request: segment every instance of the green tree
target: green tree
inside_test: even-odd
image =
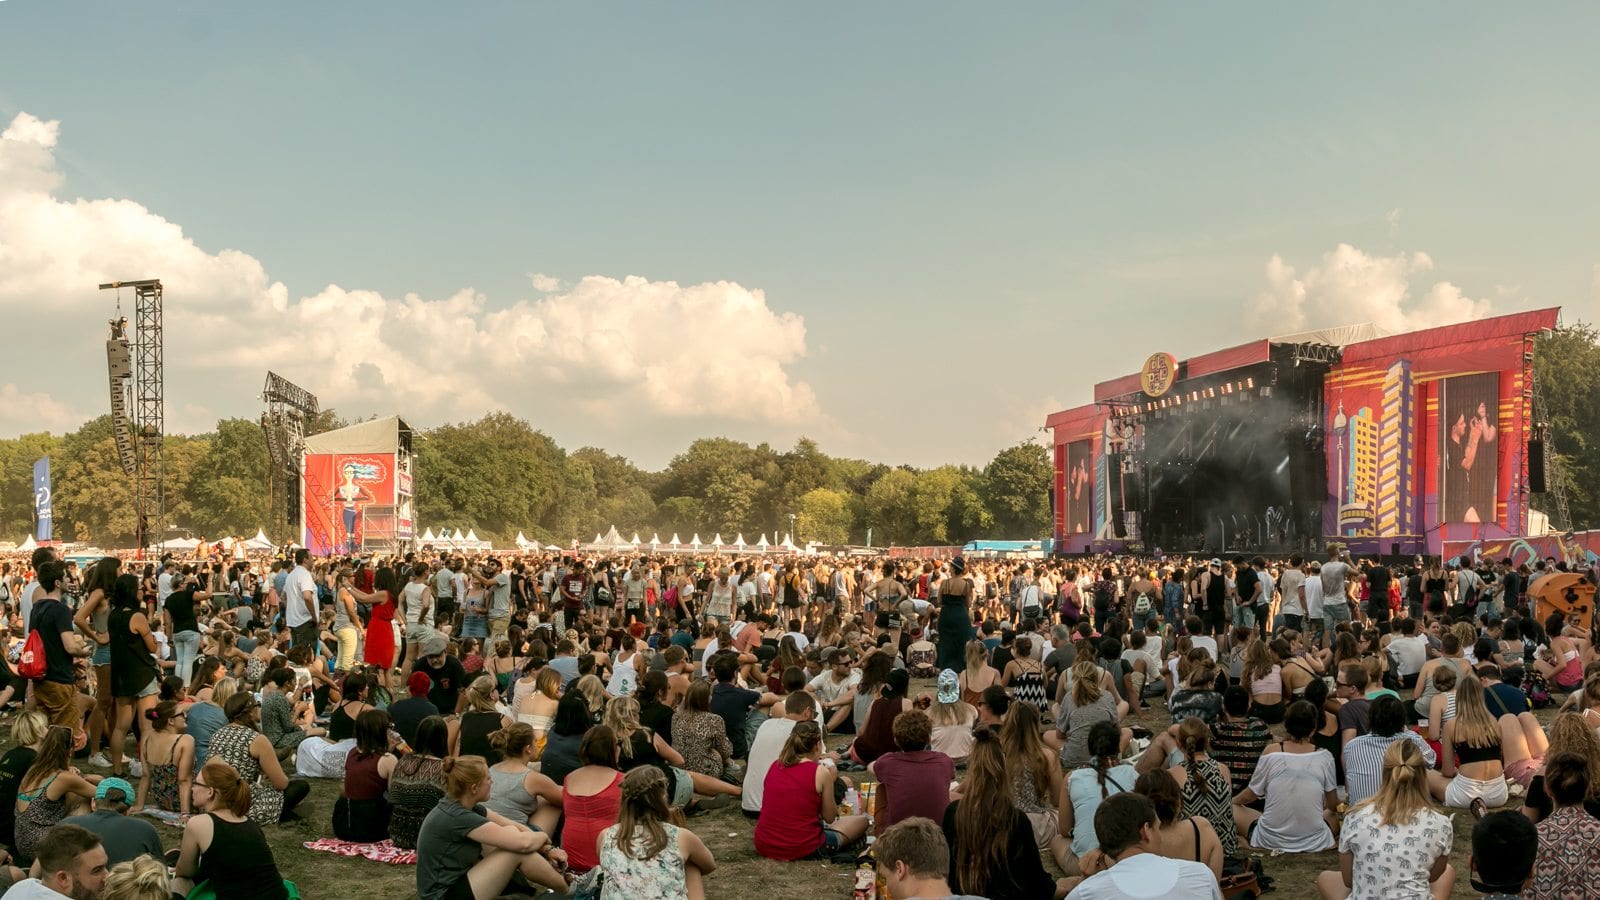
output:
[[[874,544],[881,545],[899,544],[910,545],[918,543],[917,517],[913,499],[913,490],[917,477],[908,469],[892,469],[877,478],[868,489],[864,501],[864,525],[874,530]]]
[[[725,539],[732,540],[735,534],[744,530],[752,520],[751,516],[760,486],[754,477],[743,471],[723,471],[714,476],[706,490],[703,503],[703,521],[714,531],[723,532]],[[704,535],[709,540],[713,535]]]
[[[254,535],[256,529],[270,527],[271,515],[268,492],[270,465],[264,433],[257,422],[238,418],[220,420],[204,457],[196,463],[190,483],[192,528],[208,535],[235,535],[247,538]]]
[[[62,459],[58,470],[53,463],[55,525],[59,539],[95,543],[108,547],[128,547],[135,543],[136,521],[132,478],[121,469],[111,428],[110,417],[106,415],[90,421],[76,431],[63,437],[60,450]],[[164,524],[151,522],[152,529]]]
[[[556,538],[576,534],[575,504],[583,502],[584,478],[570,479],[565,454],[548,436],[531,428],[527,422],[504,413],[493,413],[471,423],[445,425],[426,432],[417,452],[416,507],[423,527],[475,528],[481,538],[505,541],[531,526],[540,526]],[[592,488],[592,472],[582,466]]]
[[[1600,399],[1600,331],[1588,324],[1580,323],[1543,335],[1536,344],[1534,366],[1544,409],[1535,412],[1549,425],[1547,482],[1552,490],[1559,484],[1566,491],[1571,521],[1554,523],[1561,528],[1585,528],[1600,524]],[[1553,505],[1546,496],[1535,501],[1541,508]]]
[[[0,539],[21,541],[24,535],[34,533],[34,513],[33,466],[40,457],[51,456],[53,482],[59,477],[58,472],[64,462],[60,453],[62,439],[46,433],[34,433],[11,439],[0,439]]]
[[[854,522],[851,496],[841,491],[820,487],[807,491],[796,500],[796,531],[795,540],[802,543],[810,541],[831,545],[841,545],[849,542]]]
[[[700,501],[692,497],[674,496],[662,501],[658,507],[660,537],[665,541],[670,541],[673,533],[677,533],[682,541],[688,542],[700,528],[703,513]]]
[[[998,538],[1018,540],[1036,538],[1050,534],[1049,495],[1052,471],[1048,449],[1037,444],[1023,443],[1000,451],[988,465],[983,474],[981,492]]]

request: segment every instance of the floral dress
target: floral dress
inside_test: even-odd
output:
[[[260,764],[250,753],[250,745],[258,731],[236,723],[231,723],[219,729],[212,737],[208,750],[209,758],[220,758],[235,769],[243,782],[251,786],[251,804],[248,817],[259,824],[268,825],[278,823],[282,812],[283,793],[263,779]]]
[[[675,900],[687,895],[685,865],[678,852],[679,827],[662,822],[667,838],[665,846],[651,859],[639,859],[649,832],[636,827],[633,838],[632,856],[624,854],[615,840],[620,826],[613,825],[602,831],[599,863],[606,876],[601,893],[602,900]]]

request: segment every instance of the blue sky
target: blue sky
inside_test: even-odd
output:
[[[695,435],[717,433],[786,445],[804,431],[833,451],[891,461],[979,463],[1153,352],[1199,353],[1275,331],[1375,318],[1402,327],[1550,304],[1595,320],[1600,132],[1594,124],[1597,8],[1577,5],[1513,9],[1482,4],[1142,6],[1099,4],[642,5],[75,4],[0,1],[0,126],[22,113],[59,125],[49,161],[63,179],[50,194],[69,216],[76,198],[126,199],[148,211],[120,234],[102,216],[81,254],[134,266],[178,253],[136,236],[160,216],[205,256],[236,249],[255,261],[294,309],[304,297],[351,306],[327,286],[372,293],[370,317],[334,326],[388,332],[407,293],[435,305],[471,288],[478,335],[454,361],[384,370],[380,388],[292,340],[316,317],[261,318],[255,282],[215,270],[182,282],[191,294],[237,298],[185,312],[175,284],[168,328],[206,331],[236,303],[247,335],[264,326],[289,339],[235,362],[180,343],[167,394],[180,428],[257,412],[254,393],[268,364],[352,412],[401,412],[428,424],[508,407],[570,447],[596,442],[655,467]],[[28,349],[0,367],[1,433],[56,427],[104,406],[96,333],[88,335],[81,374],[43,376]],[[558,343],[585,340],[552,324],[627,335],[625,355],[671,361],[664,372],[619,371],[603,338],[520,385],[518,365],[484,366],[498,337],[527,319]],[[105,300],[54,269],[34,279],[14,267],[40,251],[16,237],[32,220],[0,217],[0,307],[11,313],[58,291],[95,333]],[[734,284],[765,307],[698,323],[696,303],[659,309],[620,280],[632,275],[652,284]],[[437,343],[389,338],[353,348],[375,357],[456,354],[446,326]],[[785,344],[748,394],[730,388],[769,341]],[[534,305],[553,296],[574,318]],[[933,438],[955,416],[960,437]],[[536,291],[531,272],[556,279]]]

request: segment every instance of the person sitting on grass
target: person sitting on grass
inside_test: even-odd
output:
[[[1094,827],[1100,841],[1099,869],[1080,882],[1070,895],[1071,900],[1121,900],[1164,897],[1223,900],[1216,876],[1205,864],[1163,856],[1157,814],[1149,798],[1134,792],[1125,792],[1107,798],[1095,812]]]
[[[125,780],[112,776],[103,779],[96,788],[93,812],[86,815],[69,817],[63,823],[86,828],[100,837],[106,849],[109,866],[147,854],[161,858],[164,852],[160,838],[152,824],[146,819],[129,816],[134,791]]]
[[[1010,779],[999,738],[991,728],[977,730],[966,777],[959,788],[960,797],[948,806],[942,818],[942,828],[951,851],[951,877],[957,889],[996,900],[1065,896],[1066,882],[1058,886],[1044,870],[1030,819],[1011,800]]]
[[[1342,750],[1348,801],[1352,805],[1358,804],[1376,793],[1381,784],[1383,759],[1388,745],[1398,740],[1415,743],[1429,766],[1435,764],[1435,754],[1420,734],[1406,728],[1407,710],[1402,701],[1387,695],[1371,700],[1368,712],[1368,732],[1347,742]]]
[[[1375,795],[1352,808],[1343,821],[1339,839],[1340,871],[1323,871],[1316,881],[1320,896],[1326,900],[1446,900],[1453,890],[1456,875],[1449,861],[1453,838],[1452,818],[1435,810],[1430,803],[1426,762],[1415,744],[1407,741],[1390,742],[1383,756],[1383,783]]]
[[[390,732],[390,721],[387,711],[368,709],[358,715],[355,725],[356,746],[350,749],[343,767],[343,781],[340,797],[335,801],[332,820],[333,835],[342,840],[363,843],[382,841],[389,837],[391,809],[387,794],[388,781],[398,762]]]
[[[879,781],[879,813],[875,819],[876,831],[879,835],[901,820],[915,816],[931,817],[942,814],[948,802],[949,786],[955,775],[955,764],[943,753],[928,749],[933,724],[926,713],[916,709],[898,714],[893,723],[893,735],[897,750],[884,754],[868,765],[868,769]],[[1053,765],[1053,760],[1046,756],[1046,761]]]
[[[480,756],[448,757],[443,764],[446,781],[446,795],[424,820],[418,842],[416,881],[419,900],[487,900],[499,897],[518,874],[530,883],[563,892],[569,885],[555,867],[567,858],[563,851],[552,847],[548,835],[494,813],[483,805],[492,788],[487,765]]]
[[[185,824],[171,888],[175,894],[186,896],[198,886],[208,886],[213,897],[250,900],[287,900],[289,895],[261,826],[249,816],[252,810],[252,787],[240,778],[238,771],[222,759],[214,757],[202,767],[192,786],[194,804],[200,811]]]
[[[690,830],[670,823],[666,777],[656,767],[640,767],[628,772],[621,784],[622,801],[617,823],[602,831],[597,841],[597,854],[605,876],[606,896],[705,900],[704,877],[716,869],[716,860],[699,837]]]
[[[502,756],[502,761],[490,767],[491,793],[486,805],[489,809],[513,821],[525,822],[545,833],[555,833],[562,811],[561,786],[534,767],[535,732],[531,726],[519,722],[489,736],[490,742]]]
[[[877,872],[884,881],[890,897],[923,898],[938,898],[942,900],[982,900],[970,894],[955,895],[949,885],[947,875],[950,869],[948,844],[938,825],[925,817],[912,817],[903,820],[885,831],[878,839],[873,849]]]
[[[1590,761],[1574,753],[1564,751],[1545,758],[1544,787],[1554,805],[1554,810],[1537,824],[1538,849],[1532,882],[1523,895],[1528,900],[1557,900],[1563,898],[1600,896],[1600,821],[1587,814],[1583,805],[1589,795]]]
[[[764,781],[762,807],[754,831],[754,845],[758,854],[766,858],[785,861],[827,857],[863,838],[867,828],[867,818],[863,815],[838,816],[835,785],[840,779],[832,765],[820,762],[824,752],[821,729],[813,721],[800,721],[795,724],[779,758],[769,769]]]
[[[105,900],[169,900],[172,896],[167,866],[160,858],[145,855],[116,864],[109,869],[105,887]]]
[[[1537,828],[1520,811],[1504,810],[1485,815],[1474,827],[1472,834],[1471,872],[1470,881],[1473,888],[1483,894],[1484,900],[1517,900],[1530,884],[1539,843]]]
[[[23,900],[55,897],[78,898],[98,898],[102,896],[108,872],[107,856],[99,836],[79,826],[60,824],[48,831],[39,843],[37,859],[33,865],[34,877],[24,879],[19,870],[12,868],[5,874],[13,880],[5,895],[16,900]]]
[[[1135,782],[1133,791],[1150,798],[1158,819],[1159,854],[1168,858],[1198,862],[1206,865],[1220,879],[1224,862],[1224,854],[1216,832],[1207,819],[1184,815],[1181,787],[1167,770],[1158,768],[1140,775]]]

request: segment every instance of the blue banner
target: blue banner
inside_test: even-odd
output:
[[[47,455],[37,461],[33,468],[33,481],[36,521],[36,541],[43,543],[51,541],[53,528],[52,498],[49,459]]]

